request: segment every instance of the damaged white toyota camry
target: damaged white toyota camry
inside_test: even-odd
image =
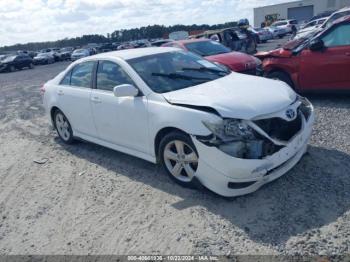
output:
[[[78,60],[52,80],[46,83],[42,89],[45,108],[60,138],[66,143],[70,143],[77,137],[156,163],[161,163],[170,177],[183,186],[193,186],[199,182],[209,189],[220,195],[229,197],[248,194],[283,175],[299,161],[306,151],[314,119],[313,107],[308,100],[297,95],[289,86],[282,82],[231,72],[196,55],[173,48],[147,48],[105,53]]]

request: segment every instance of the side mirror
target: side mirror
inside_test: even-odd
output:
[[[312,51],[319,51],[323,49],[324,49],[325,46],[323,40],[317,38],[317,39],[312,40],[310,44],[309,49]]]
[[[134,86],[130,84],[121,84],[123,85],[119,85],[115,87],[114,86],[113,92],[116,97],[134,97],[138,95],[139,94],[139,90]]]

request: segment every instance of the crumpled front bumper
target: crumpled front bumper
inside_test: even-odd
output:
[[[193,135],[192,139],[197,149],[199,157],[198,167],[196,173],[197,178],[205,187],[222,196],[231,197],[248,194],[255,191],[265,184],[270,182],[282,176],[296,165],[305,153],[307,149],[307,145],[312,132],[312,127],[314,120],[314,114],[313,112],[301,131],[283,148],[274,154],[261,159],[243,159],[235,158],[223,152],[217,148],[208,146],[199,141]],[[242,187],[236,188],[229,187],[229,184],[238,185],[241,183]]]
[[[4,72],[7,71],[8,67],[6,64],[0,64],[0,72]]]

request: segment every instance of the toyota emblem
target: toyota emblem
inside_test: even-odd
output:
[[[288,109],[286,112],[286,117],[291,120],[295,118],[296,116],[296,112],[292,109]]]

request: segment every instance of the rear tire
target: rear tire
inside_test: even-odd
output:
[[[282,81],[286,83],[292,88],[294,89],[294,85],[291,79],[287,73],[280,71],[274,71],[276,72],[269,73],[267,76],[268,78]]]
[[[195,177],[195,173],[198,167],[198,154],[196,149],[190,137],[183,133],[177,131],[168,134],[161,140],[158,153],[159,158],[162,166],[171,179],[181,186],[189,188],[199,188],[200,186],[198,181]]]
[[[64,114],[59,110],[56,110],[54,114],[54,122],[56,130],[60,138],[64,143],[68,144],[72,144],[74,141],[74,139],[72,129],[70,124],[68,120]]]
[[[10,66],[10,72],[14,72],[16,70],[15,66],[11,65],[13,66]]]

